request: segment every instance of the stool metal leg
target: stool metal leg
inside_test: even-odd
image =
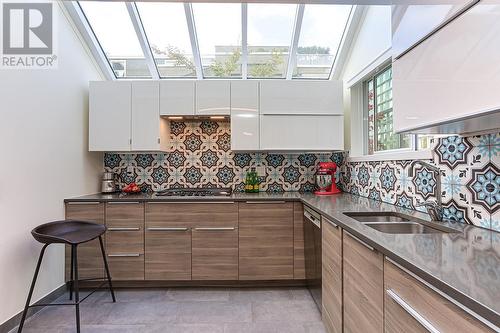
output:
[[[22,316],[18,329],[18,333],[21,333],[24,325],[29,307],[31,299],[34,289],[39,271],[43,257],[45,250],[49,244],[45,244],[42,248],[40,252],[39,258],[37,264],[33,278],[30,288],[28,296]]]
[[[74,287],[75,297],[76,317],[76,321],[77,333],[80,333],[80,322],[79,293],[78,272],[77,251],[77,245],[72,245],[72,254],[74,266]]]
[[[72,300],[73,291],[74,269],[73,256],[74,258],[73,251],[73,246],[71,246],[71,256],[70,273],[69,290],[69,299]]]
[[[99,239],[102,256],[104,263],[106,274],[108,282],[109,289],[112,297],[113,302],[116,302],[115,295],[113,290],[111,278],[107,261],[104,249],[102,238],[103,237],[99,236]]]

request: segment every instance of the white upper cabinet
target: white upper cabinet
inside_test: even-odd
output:
[[[490,111],[500,109],[500,41],[500,6],[488,1],[483,0],[447,25],[393,63],[393,94],[394,126],[396,131],[421,131],[424,127],[430,130],[440,124],[451,123],[471,117],[483,116]],[[457,132],[489,130],[499,126],[500,116],[492,117],[498,121],[477,122],[478,126],[471,128],[464,126],[456,127]]]
[[[131,82],[97,81],[95,82],[90,82],[89,101],[89,151],[130,151],[131,129]]]
[[[344,116],[336,115],[331,116],[297,115],[289,116],[281,115],[260,115],[260,150],[279,151],[293,150],[302,151],[319,151],[344,150],[343,137]]]
[[[231,150],[259,150],[259,82],[250,80],[231,81]]]
[[[224,80],[201,80],[196,82],[196,115],[230,115],[230,97],[231,93],[230,88],[230,81]]]
[[[132,107],[131,128],[131,151],[157,151],[161,150],[166,151],[168,147],[168,142],[169,130],[168,121],[160,118],[160,89],[158,81],[133,81],[131,91],[132,95],[131,102]]]
[[[271,80],[269,81],[261,81],[260,98],[260,114],[287,114],[318,115],[333,114],[343,115],[343,89],[341,81],[326,80],[324,81],[297,81]]]
[[[392,49],[393,57],[397,57],[430,33],[441,24],[461,10],[463,5],[442,4],[424,5],[396,5],[392,13],[392,27],[393,31],[392,44]]]
[[[195,80],[174,80],[170,81],[164,80],[166,81],[160,81],[159,85],[160,97],[160,115],[174,116],[181,115],[195,115]]]

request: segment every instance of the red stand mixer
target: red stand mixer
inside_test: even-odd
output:
[[[341,191],[337,188],[336,183],[335,173],[337,168],[336,162],[320,162],[317,167],[316,175],[315,180],[316,178],[316,184],[320,190],[313,192],[317,195],[328,195],[340,193]]]

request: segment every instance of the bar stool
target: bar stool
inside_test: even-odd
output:
[[[85,221],[69,220],[62,220],[43,224],[33,229],[31,233],[37,241],[44,244],[41,250],[31,285],[26,303],[18,329],[18,333],[22,332],[28,309],[35,306],[74,305],[76,309],[76,322],[77,332],[80,333],[80,319],[79,304],[107,283],[114,303],[116,301],[103,245],[102,236],[106,230],[106,226],[99,224]],[[71,271],[69,284],[70,286],[70,300],[72,300],[73,288],[75,293],[75,302],[56,304],[36,304],[30,305],[31,298],[33,293],[39,271],[44,253],[47,246],[55,243],[71,245]],[[79,298],[79,283],[78,274],[77,251],[78,245],[88,242],[98,238],[106,273],[106,279],[98,278],[85,279],[85,281],[102,281],[101,285],[81,300]]]

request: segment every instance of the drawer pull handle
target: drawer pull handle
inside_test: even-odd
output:
[[[111,205],[120,204],[140,204],[140,202],[136,201],[112,201],[110,202],[107,203]]]
[[[398,295],[393,291],[393,290],[390,289],[386,290],[387,295],[393,300],[404,310],[410,315],[418,322],[428,331],[432,333],[440,333],[440,331],[433,326],[430,322],[421,315],[406,302]]]
[[[194,228],[194,230],[199,231],[227,231],[236,230],[236,227],[197,227],[199,228]]]
[[[324,217],[322,217],[322,220],[324,220],[331,225],[336,228],[338,228],[338,225],[329,219],[328,219]]]
[[[68,205],[97,205],[101,203],[96,201],[91,201],[85,202],[85,201],[83,202],[67,202]]]
[[[246,204],[283,204],[287,202],[285,201],[266,201],[262,200],[264,201],[246,201]]]
[[[146,229],[149,231],[187,231],[190,229],[186,227],[150,227]]]
[[[363,241],[361,240],[357,237],[348,232],[345,232],[356,241],[359,243],[372,251],[376,251],[375,250],[374,248]]]
[[[136,253],[130,253],[126,254],[108,254],[108,257],[140,257],[140,254]]]
[[[106,229],[109,231],[138,231],[141,229],[138,227],[110,227]]]

